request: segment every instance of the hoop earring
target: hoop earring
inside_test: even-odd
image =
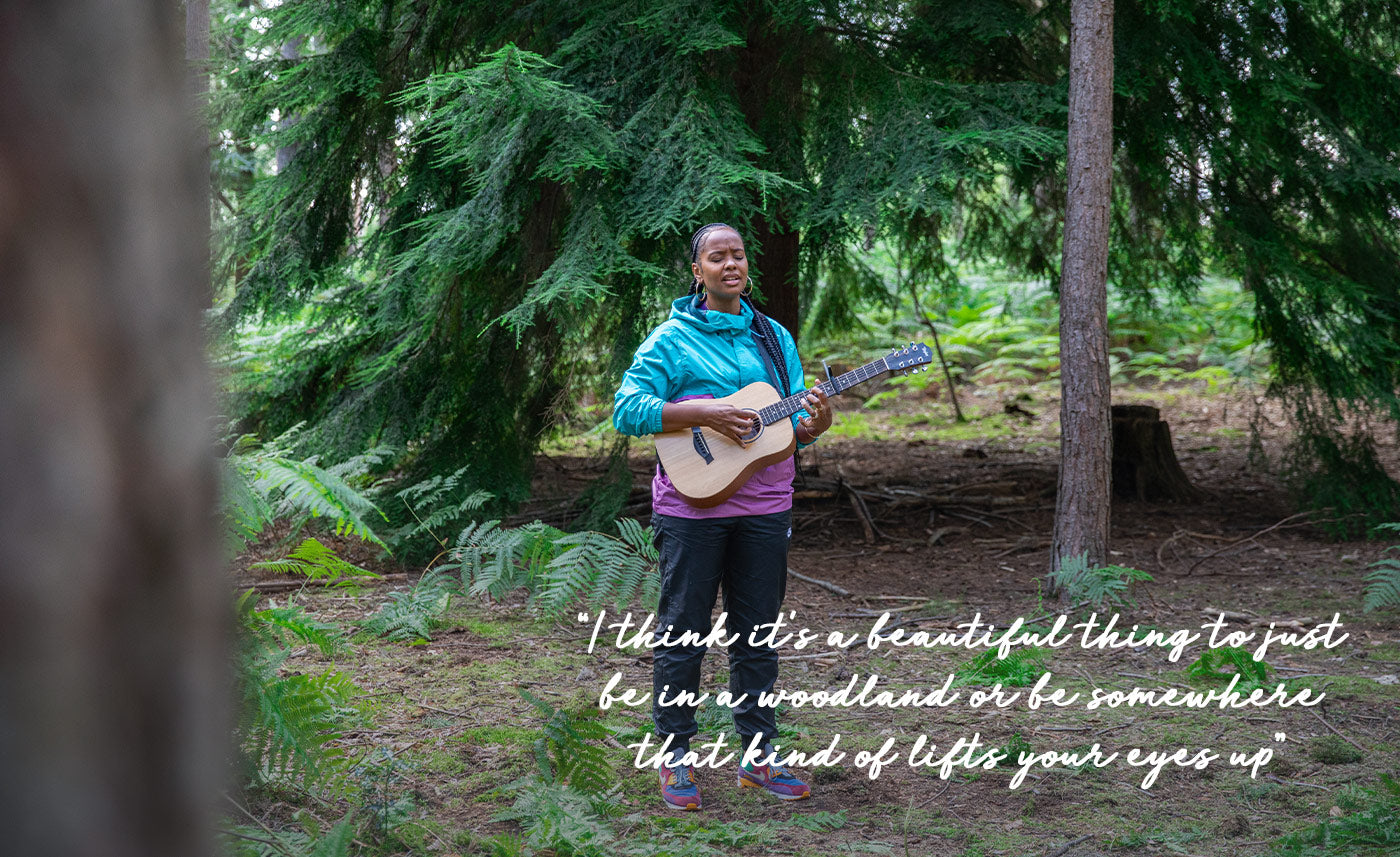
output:
[[[752,281],[751,277],[746,279],[746,285],[745,289],[741,292],[741,296],[746,297],[752,294],[753,289],[752,285]]]

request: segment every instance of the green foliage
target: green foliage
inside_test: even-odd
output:
[[[314,830],[292,830],[268,832],[262,828],[243,825],[230,825],[224,829],[225,843],[231,857],[349,857],[355,830],[349,819],[344,819],[323,833]]]
[[[378,747],[360,759],[349,772],[359,783],[363,813],[368,816],[370,830],[377,838],[382,838],[409,819],[418,806],[415,796],[407,787],[409,781],[406,775],[412,768],[388,748]]]
[[[607,763],[608,755],[598,743],[608,738],[608,732],[598,721],[598,711],[572,713],[555,708],[522,688],[520,695],[538,710],[545,720],[541,736],[532,744],[539,777],[546,782],[567,785],[585,795],[600,796],[609,794],[616,787],[615,778]]]
[[[737,848],[753,848],[771,844],[784,828],[800,828],[818,832],[838,829],[846,824],[845,812],[798,814],[784,821],[699,822],[682,819],[649,817],[639,813],[628,814],[619,799],[618,778],[607,765],[609,754],[599,744],[609,733],[597,720],[598,711],[570,713],[556,708],[524,691],[520,693],[546,719],[540,737],[533,743],[537,773],[510,785],[517,798],[511,807],[495,815],[494,820],[520,823],[520,835],[499,834],[486,843],[492,855],[575,855],[579,857],[647,857],[662,854],[672,857],[722,857]],[[617,825],[626,825],[625,833],[620,833]]]
[[[1363,757],[1362,752],[1336,735],[1321,735],[1309,740],[1308,753],[1309,757],[1318,762],[1329,765],[1340,764],[1351,764],[1361,761]]]
[[[1390,477],[1379,460],[1373,440],[1364,432],[1346,433],[1334,422],[1303,411],[1308,406],[1299,404],[1300,425],[1283,462],[1283,475],[1296,501],[1302,508],[1316,512],[1316,525],[1338,540],[1359,537],[1368,530],[1400,516],[1400,484]]]
[[[411,589],[391,591],[388,595],[389,600],[361,624],[362,631],[397,642],[422,642],[431,640],[433,632],[441,626],[456,587],[453,578],[438,571],[426,573]]]
[[[436,533],[471,520],[492,497],[489,491],[469,490],[467,475],[471,467],[465,466],[448,475],[432,476],[399,491],[394,495],[411,515],[411,520],[391,533],[388,539],[390,545],[397,551],[403,551],[411,555],[418,553],[423,536],[430,537],[436,548],[446,549],[448,543]],[[424,517],[419,517],[422,510],[433,510]]]
[[[522,588],[530,592],[535,592],[537,579],[558,554],[554,541],[564,535],[562,530],[537,522],[516,528],[502,528],[497,521],[468,524],[459,535],[449,557],[449,563],[439,567],[442,571],[458,570],[465,594],[474,597],[486,596],[499,601],[507,592]]]
[[[539,577],[531,603],[547,617],[559,617],[578,601],[593,607],[609,604],[620,610],[638,598],[646,609],[655,610],[659,597],[658,554],[652,540],[652,532],[630,518],[617,521],[620,539],[596,531],[563,535],[554,540],[554,549],[564,549],[552,560]]]
[[[251,564],[251,568],[268,570],[285,575],[295,575],[336,587],[354,586],[363,578],[378,579],[383,576],[359,567],[340,558],[333,550],[314,538],[308,538],[282,559]]]
[[[1096,608],[1102,608],[1105,604],[1116,606],[1131,606],[1135,603],[1130,596],[1132,583],[1153,581],[1151,575],[1144,571],[1115,565],[1091,568],[1086,555],[1062,558],[1058,568],[1050,573],[1051,584],[1057,590],[1063,592],[1068,600],[1073,603],[1089,602]]]
[[[1390,557],[1385,557],[1370,565],[1371,570],[1366,577],[1367,585],[1364,598],[1364,610],[1368,612],[1389,607],[1400,607],[1400,560]],[[1377,531],[1400,533],[1400,523],[1388,523],[1377,526]],[[1387,553],[1400,550],[1400,546],[1387,547]]]
[[[239,601],[240,625],[244,632],[237,663],[241,698],[237,734],[243,775],[256,785],[285,780],[309,782],[321,779],[340,762],[340,753],[330,746],[342,717],[352,709],[351,699],[358,689],[345,675],[329,669],[317,675],[296,674],[282,675],[281,670],[291,653],[291,640],[317,646],[328,656],[343,646],[343,637],[335,627],[309,616],[298,606],[255,610],[256,594],[252,590]]]
[[[262,444],[249,435],[238,438],[229,454],[225,493],[227,514],[240,548],[277,519],[292,519],[295,533],[310,518],[324,518],[331,521],[336,535],[350,534],[383,547],[383,543],[370,526],[371,520],[384,518],[383,514],[363,492],[369,481],[368,471],[383,461],[388,450],[378,449],[351,457],[337,465],[322,468],[316,455],[299,458],[291,452],[291,445],[301,430],[295,426],[272,441]]]
[[[590,607],[610,604],[620,609],[639,597],[648,610],[655,607],[659,589],[656,567],[657,556],[650,531],[628,518],[617,522],[620,538],[594,532],[568,534],[538,522],[517,528],[502,528],[494,521],[470,525],[460,535],[446,565],[438,567],[442,571],[458,569],[466,595],[499,599],[512,590],[523,589],[530,594],[530,605],[548,617],[558,617],[579,601]]]
[[[1048,668],[1050,650],[1037,647],[1029,647],[1011,650],[1005,658],[999,658],[996,650],[988,650],[978,655],[969,662],[957,668],[955,686],[974,684],[979,685],[998,683],[1006,687],[1032,686]]]
[[[1226,683],[1238,674],[1240,678],[1236,689],[1245,692],[1258,688],[1267,688],[1272,668],[1264,660],[1255,660],[1249,650],[1239,647],[1224,647],[1207,650],[1198,658],[1186,667],[1186,673],[1190,678],[1209,683]]]
[[[1268,857],[1378,857],[1395,854],[1400,848],[1400,785],[1393,776],[1383,774],[1377,787],[1348,785],[1337,795],[1336,804],[1344,813],[1338,818],[1325,817],[1316,824],[1281,838],[1272,847]]]

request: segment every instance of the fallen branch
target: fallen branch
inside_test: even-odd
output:
[[[1333,726],[1315,711],[1309,711],[1325,726],[1332,732],[1363,753],[1368,753],[1368,751],[1356,742],[1341,732]]]
[[[1270,526],[1251,535],[1231,542],[1197,560],[1183,575],[1188,576],[1201,564],[1231,548],[1251,541],[1276,529],[1297,518],[1309,515],[1307,511],[1293,514],[1281,520]]]
[[[1086,834],[1068,842],[1056,850],[1047,853],[1044,857],[1060,857],[1065,854],[1073,847],[1087,840],[1093,838],[1093,834]]]
[[[344,579],[332,581],[326,580],[299,579],[301,580],[281,580],[259,581],[240,586],[239,589],[254,589],[263,594],[272,594],[303,589],[310,587],[328,587],[348,582]],[[394,583],[408,581],[409,573],[394,573],[366,579],[355,578],[354,585],[361,586],[382,583]]]
[[[802,581],[813,584],[832,592],[842,597],[851,597],[852,593],[837,585],[826,581],[800,574],[789,567],[787,571],[788,574]]]

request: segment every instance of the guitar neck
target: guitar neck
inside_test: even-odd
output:
[[[891,370],[887,358],[881,358],[855,369],[821,382],[808,390],[804,390],[761,409],[759,413],[763,423],[770,425],[790,416],[805,407],[805,398],[811,390],[821,389],[828,397],[839,395],[852,388]]]

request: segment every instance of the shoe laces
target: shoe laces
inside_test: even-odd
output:
[[[680,765],[671,769],[673,779],[672,784],[676,789],[683,790],[691,788],[693,784],[691,768],[685,765]]]
[[[784,765],[775,762],[769,766],[769,778],[775,780],[781,778],[795,779],[788,768]]]

